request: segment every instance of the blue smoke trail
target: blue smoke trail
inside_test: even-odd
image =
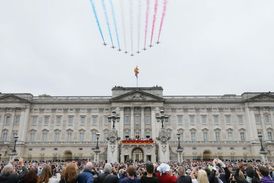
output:
[[[115,29],[116,37],[119,50],[120,52],[121,50],[120,43],[118,31],[117,26],[116,18],[114,17],[116,17],[113,4],[112,1],[113,0],[109,0],[109,1],[111,8],[113,20],[114,25]]]
[[[104,12],[106,20],[107,25],[110,38],[112,45],[113,49],[114,47],[113,40],[111,32],[109,20],[106,7],[105,2],[105,0],[101,0]]]
[[[99,30],[100,34],[104,44],[106,44],[105,41],[101,27],[97,14],[95,5],[93,1],[94,0],[90,0],[93,12],[94,15],[97,23],[97,26]]]

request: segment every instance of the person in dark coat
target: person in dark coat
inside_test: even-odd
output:
[[[159,183],[159,182],[158,178],[153,175],[154,171],[154,167],[152,163],[147,163],[146,166],[146,175],[144,175],[141,179],[141,183]]]
[[[77,180],[78,183],[93,183],[93,173],[92,175],[93,164],[91,162],[87,162],[83,171],[83,172],[78,175]]]
[[[0,181],[2,183],[18,183],[19,179],[19,177],[16,173],[14,168],[12,164],[9,164],[5,166],[4,167],[1,172]]]
[[[117,176],[112,174],[112,165],[110,163],[106,163],[104,167],[104,173],[99,174],[99,175],[94,181],[94,183],[118,183],[119,181],[119,180]]]
[[[176,183],[192,183],[192,180],[190,176],[186,176],[185,174],[185,170],[184,167],[180,166],[178,167],[178,171],[179,177],[177,179]]]

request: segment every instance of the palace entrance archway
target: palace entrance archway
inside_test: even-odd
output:
[[[67,161],[71,161],[72,159],[72,152],[68,150],[64,152],[64,160]]]
[[[140,148],[134,148],[132,151],[132,158],[133,162],[138,161],[144,161],[144,153],[142,149]]]
[[[210,160],[212,156],[211,151],[209,150],[205,150],[203,153],[203,160]]]

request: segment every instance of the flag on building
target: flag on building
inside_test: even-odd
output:
[[[138,78],[139,70],[139,69],[137,65],[134,69],[134,71],[136,78]]]

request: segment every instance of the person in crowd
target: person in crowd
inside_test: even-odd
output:
[[[25,174],[22,178],[20,182],[21,183],[37,183],[38,181],[37,170],[34,168],[30,168],[28,172],[28,173]]]
[[[78,183],[93,183],[93,173],[92,175],[93,166],[92,162],[87,162],[84,168],[83,172],[78,175],[77,180]]]
[[[200,169],[199,171],[198,169],[197,178],[198,183],[209,183],[208,175],[206,171],[202,169]]]
[[[179,177],[178,175],[177,182],[175,183],[192,183],[192,178],[189,176],[185,174],[185,170],[184,167],[180,166],[178,167],[178,171]]]
[[[143,175],[141,178],[141,183],[159,183],[159,182],[158,178],[154,176],[154,167],[152,163],[147,163],[146,166],[146,172],[145,174],[147,175]]]
[[[67,165],[66,166],[62,173],[61,177],[61,181],[60,179],[59,183],[76,183],[77,181],[76,182],[77,174],[77,165],[73,162],[72,162]]]
[[[171,170],[169,165],[165,163],[161,163],[157,168],[158,173],[155,175],[158,177],[159,181],[159,183],[176,183],[177,178],[176,177],[176,176],[171,175]]]
[[[129,165],[127,169],[127,177],[126,177],[119,182],[122,183],[140,183],[140,178],[139,180],[136,176],[136,169],[133,165]]]
[[[2,170],[1,173],[0,178],[0,182],[3,183],[18,183],[19,181],[19,176],[17,175],[13,166],[10,162],[9,164],[5,165]]]
[[[104,166],[104,168],[103,173],[100,173],[96,179],[95,178],[94,183],[103,183],[106,177],[110,174],[111,174],[112,170],[112,165],[110,163],[106,163]]]
[[[259,169],[259,173],[261,177],[261,178],[260,182],[263,183],[274,183],[273,179],[270,177],[270,172],[268,168],[269,167],[263,166],[259,166],[258,169]]]

